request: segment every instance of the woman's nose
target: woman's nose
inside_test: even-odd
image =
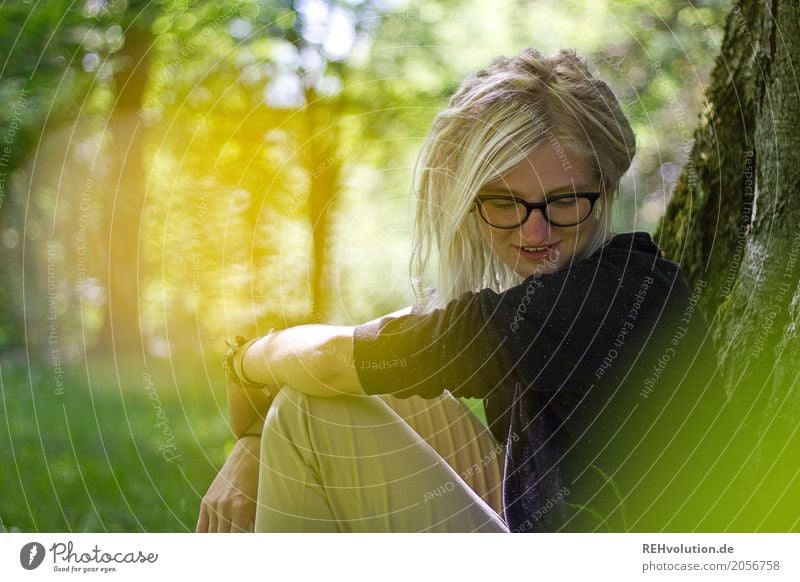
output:
[[[532,243],[547,242],[549,241],[551,225],[546,219],[541,209],[533,209],[526,222],[521,225],[521,237],[524,242]]]

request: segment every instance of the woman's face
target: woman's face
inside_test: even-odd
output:
[[[562,227],[550,225],[539,209],[532,210],[526,222],[517,228],[505,229],[494,228],[476,215],[482,234],[495,255],[522,277],[555,272],[569,265],[589,243],[599,225],[595,215],[597,201],[591,215],[576,226]],[[557,195],[575,192],[602,192],[602,185],[586,160],[563,149],[557,150],[547,143],[535,150],[524,160],[500,177],[488,183],[479,191],[478,195],[513,195],[528,202],[540,202]],[[534,247],[548,247],[541,251],[526,250]]]

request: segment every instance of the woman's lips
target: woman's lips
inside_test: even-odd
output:
[[[557,253],[557,249],[558,243],[554,243],[548,246],[544,249],[540,251],[528,251],[517,245],[513,245],[514,247],[519,253],[521,257],[531,260],[536,260],[546,258],[550,258],[551,260],[555,260]]]

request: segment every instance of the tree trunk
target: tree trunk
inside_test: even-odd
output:
[[[152,41],[149,24],[136,22],[126,32],[124,49],[117,55],[121,66],[115,73],[117,100],[110,115],[109,127],[113,142],[112,153],[113,161],[106,212],[107,228],[107,262],[105,271],[107,288],[107,313],[100,339],[99,348],[117,353],[135,352],[142,349],[143,342],[140,323],[140,243],[143,235],[140,231],[146,176],[143,160],[144,127],[139,116],[144,94],[148,71],[146,53]]]
[[[305,162],[311,177],[309,197],[309,218],[311,222],[313,242],[312,247],[312,266],[310,270],[312,311],[309,319],[313,322],[327,321],[329,300],[327,278],[330,220],[331,211],[335,206],[341,171],[341,160],[337,153],[340,142],[335,113],[336,105],[329,100],[320,99],[315,91],[309,89],[306,93],[307,151],[305,157]]]
[[[797,326],[800,313],[800,229],[800,208],[797,204],[800,181],[800,106],[792,56],[800,54],[800,7],[796,2],[743,0],[734,6],[727,20],[725,36],[706,96],[708,101],[695,134],[695,142],[656,239],[668,258],[681,263],[693,289],[697,283],[706,282],[699,303],[712,329],[719,354],[721,379],[734,405],[747,449],[742,469],[743,507],[731,510],[731,529],[750,531],[798,531],[800,527],[800,401],[797,384],[800,356]]]

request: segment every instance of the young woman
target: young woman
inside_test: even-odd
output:
[[[500,57],[465,80],[436,119],[420,154],[416,185],[418,200],[412,265],[420,282],[434,250],[439,257],[435,290],[416,287],[420,301],[416,306],[359,326],[304,325],[272,333],[232,350],[232,368],[242,387],[231,396],[231,413],[240,433],[254,432],[261,439],[244,437],[238,442],[260,443],[255,531],[644,531],[716,529],[724,518],[724,508],[715,509],[713,496],[724,482],[713,437],[719,430],[726,398],[712,381],[716,358],[706,324],[696,305],[704,285],[689,287],[677,264],[665,259],[646,232],[613,233],[611,211],[615,191],[635,152],[635,137],[611,90],[571,51],[565,49],[549,59],[530,48],[511,58]],[[503,511],[495,511],[379,396],[436,398],[448,393],[456,397],[482,397],[491,430],[503,456]],[[234,495],[210,492],[201,508],[199,531],[242,530],[243,506]],[[247,478],[242,488],[256,494],[255,478]],[[481,472],[481,459],[476,459],[471,472]]]

